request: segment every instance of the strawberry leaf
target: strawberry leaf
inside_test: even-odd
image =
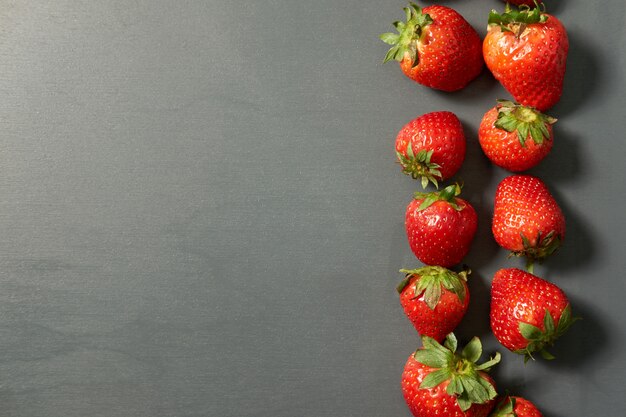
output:
[[[541,262],[554,253],[562,244],[562,237],[553,230],[542,237],[541,232],[539,232],[534,243],[531,242],[529,238],[522,234],[520,234],[521,242],[522,240],[523,249],[518,251],[512,251],[509,256],[526,257],[527,263],[527,269],[532,273],[531,268],[535,261]]]
[[[497,108],[498,112],[497,118],[494,126],[507,132],[517,132],[518,138],[521,146],[526,148],[526,141],[530,138],[536,145],[541,145],[546,141],[551,140],[551,136],[549,131],[548,126],[556,123],[557,119],[544,114],[531,107],[525,106],[506,100],[498,100]]]
[[[543,348],[540,352],[540,355],[546,360],[551,360],[555,359],[555,356],[551,354],[551,353],[544,349]]]
[[[430,309],[434,310],[440,299],[442,293],[442,289],[441,285],[434,284],[436,285],[431,285],[427,287],[424,293],[424,300]]]
[[[500,362],[501,358],[501,354],[497,351],[494,356],[494,357],[490,358],[490,360],[482,364],[475,367],[477,371],[483,370],[481,371],[488,371],[494,366]]]
[[[556,332],[555,332],[557,337],[561,336],[570,328],[572,324],[581,319],[580,317],[571,317],[571,306],[568,304],[562,312],[557,325]]]
[[[456,396],[462,393],[463,391],[463,386],[458,376],[457,376],[453,374],[451,377],[449,384],[446,389],[447,393],[452,396]]]
[[[456,336],[453,334],[455,333],[451,333],[447,335],[445,340],[444,341],[444,347],[445,347],[453,353],[457,351],[458,342]]]
[[[554,321],[549,311],[546,307],[544,317],[544,331],[547,333],[554,333],[555,331]]]
[[[508,3],[503,14],[502,12],[501,14],[494,10],[491,11],[488,18],[488,25],[490,26],[494,25],[499,26],[502,31],[509,32],[513,32],[517,38],[523,33],[525,29],[529,24],[544,23],[548,20],[548,15],[542,12],[542,10],[538,7],[520,6],[519,9],[512,9]]]
[[[398,42],[399,38],[399,34],[389,33],[384,33],[380,35],[380,39],[385,43],[386,43],[390,45],[394,45]]]
[[[460,409],[465,412],[466,411],[471,407],[472,403],[468,396],[466,392],[462,392],[457,398],[457,402],[459,406]]]
[[[515,398],[513,397],[507,396],[497,405],[495,410],[490,417],[518,417],[514,411],[515,405]]]
[[[400,273],[406,273],[405,277],[396,288],[399,293],[402,293],[409,284],[414,276],[417,278],[414,287],[414,298],[418,298],[423,294],[424,301],[431,310],[434,310],[439,302],[444,289],[456,295],[462,304],[466,296],[466,286],[462,283],[467,281],[467,276],[471,271],[465,270],[459,273],[456,273],[446,268],[435,266],[427,266],[413,270],[400,269]]]
[[[402,172],[405,174],[410,176],[414,179],[420,179],[421,181],[422,188],[426,188],[429,182],[432,182],[438,188],[438,179],[443,179],[440,170],[440,165],[431,161],[434,150],[427,150],[425,149],[419,150],[416,155],[413,150],[412,142],[408,141],[404,154],[400,152],[396,151],[396,154],[398,161],[403,168]]]
[[[539,352],[542,357],[549,360],[554,359],[554,356],[545,349],[552,346],[556,340],[564,334],[574,322],[580,318],[571,318],[571,306],[568,304],[561,313],[558,322],[555,327],[554,319],[546,308],[543,323],[543,330],[528,323],[519,322],[518,327],[521,334],[529,343],[525,348],[514,352],[525,356],[525,362],[533,358],[532,353]]]
[[[495,398],[497,395],[497,393],[494,387],[490,382],[483,378],[479,378],[478,380],[479,382],[487,392],[488,394],[489,399]]]
[[[519,322],[519,330],[522,335],[526,340],[530,341],[534,341],[539,340],[542,336],[542,330],[539,328],[530,324],[522,322]]]
[[[423,347],[415,352],[414,357],[417,361],[434,369],[421,381],[420,389],[431,389],[446,381],[449,381],[445,391],[450,395],[454,395],[460,408],[464,411],[470,408],[474,404],[483,404],[495,398],[497,394],[492,384],[478,371],[487,370],[500,361],[500,354],[498,353],[487,362],[480,365],[476,363],[482,351],[482,346],[479,338],[473,338],[459,355],[454,353],[457,347],[456,337],[451,333],[447,337],[443,346],[430,337],[422,337]]]
[[[386,62],[391,60],[402,61],[408,52],[413,67],[417,66],[419,62],[419,58],[417,52],[417,45],[421,37],[423,28],[432,23],[433,21],[429,15],[423,13],[421,8],[414,3],[410,3],[408,7],[403,8],[405,15],[406,22],[397,21],[392,24],[397,31],[397,34],[391,33],[383,33],[379,38],[386,43],[393,46],[388,52],[383,62]]]
[[[446,381],[450,378],[451,372],[447,369],[440,369],[430,373],[425,377],[420,385],[420,389],[424,389],[433,388]]]
[[[460,379],[464,389],[467,392],[469,400],[473,403],[482,404],[486,402],[490,399],[490,395],[488,390],[477,380],[481,378],[466,376],[461,376]]]
[[[425,348],[415,351],[414,357],[417,361],[429,367],[438,369],[439,368],[443,368],[447,366],[450,358],[449,356],[440,352],[430,350]]]
[[[479,338],[474,337],[465,347],[461,353],[462,357],[472,362],[476,362],[482,354],[482,345]]]
[[[447,187],[442,190],[429,193],[415,192],[414,199],[423,200],[418,209],[420,211],[425,210],[437,201],[444,201],[446,202],[457,211],[463,210],[464,206],[460,206],[456,197],[460,195],[462,186],[457,183]]]

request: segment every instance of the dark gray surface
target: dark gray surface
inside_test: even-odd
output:
[[[412,117],[434,110],[456,111],[466,128],[470,150],[460,176],[466,181],[465,195],[480,211],[480,230],[467,262],[473,269],[471,310],[458,332],[462,340],[480,334],[489,352],[499,347],[487,328],[488,284],[495,269],[520,264],[494,245],[488,228],[494,188],[505,173],[490,166],[478,147],[475,133],[482,114],[506,93],[486,72],[461,93],[445,94],[421,87],[404,78],[395,64],[380,65],[386,48],[376,37],[402,16],[403,1],[354,1],[83,1],[0,1],[0,202],[0,416],[165,416],[266,417],[409,416],[398,384],[404,361],[419,341],[400,308],[394,290],[399,268],[417,266],[405,240],[402,214],[416,186],[394,165],[393,142],[397,130]],[[601,7],[586,0],[548,1],[570,32],[571,50],[563,100],[551,113],[559,118],[553,152],[535,172],[547,181],[568,217],[568,234],[563,250],[536,271],[558,283],[570,295],[575,311],[584,317],[557,346],[557,361],[523,364],[519,357],[503,352],[503,362],[494,374],[500,386],[531,398],[549,417],[622,416],[625,392],[623,237],[625,93],[626,5],[622,0],[608,0]],[[442,1],[457,8],[484,35],[488,11],[499,1]]]

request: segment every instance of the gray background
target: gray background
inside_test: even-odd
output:
[[[401,310],[394,288],[400,277],[398,269],[418,266],[405,241],[402,214],[417,184],[401,174],[394,161],[393,142],[398,129],[415,116],[435,110],[450,110],[459,115],[467,132],[468,155],[459,177],[465,181],[464,195],[479,210],[480,230],[466,262],[473,268],[471,310],[457,332],[464,342],[477,333],[490,353],[499,348],[487,325],[489,281],[498,268],[522,265],[496,246],[488,230],[494,189],[505,173],[489,164],[477,145],[476,130],[483,113],[506,93],[486,72],[463,91],[447,94],[423,88],[405,78],[395,64],[380,64],[387,48],[376,36],[402,17],[403,1],[147,1],[5,1],[0,2],[0,416],[269,416],[409,416],[398,385],[404,361],[420,342]],[[528,363],[502,349],[504,362],[493,372],[501,388],[530,398],[550,417],[617,416],[624,412],[625,377],[624,322],[624,174],[626,2],[608,0],[600,7],[587,0],[547,1],[569,30],[571,46],[563,99],[550,113],[559,118],[553,152],[534,172],[547,182],[567,215],[568,234],[563,249],[535,272],[556,282],[569,294],[575,312],[584,317],[554,349],[557,361]],[[503,4],[495,0],[441,1],[456,8],[484,35],[488,11]]]

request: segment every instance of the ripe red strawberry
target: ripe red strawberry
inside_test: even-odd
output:
[[[556,104],[561,97],[569,43],[565,28],[557,18],[541,11],[540,9],[523,6],[520,10],[512,10],[508,7],[503,15],[492,11],[489,17],[488,31],[483,43],[483,53],[486,65],[495,77],[514,98],[519,103],[544,111]]]
[[[397,158],[403,169],[403,173],[411,176],[415,179],[421,179],[422,187],[426,188],[429,181],[438,186],[438,181],[451,178],[460,168],[465,158],[466,146],[466,141],[461,123],[456,114],[446,111],[439,111],[425,114],[411,121],[402,128],[398,134],[395,143]]]
[[[528,175],[512,175],[502,180],[496,190],[492,228],[493,235],[497,243],[504,248],[510,250],[514,256],[525,256],[527,260],[529,271],[532,272],[533,261],[541,261],[553,253],[561,244],[565,236],[565,220],[561,210],[546,186],[539,178]]]
[[[384,60],[386,62],[393,59],[400,62],[400,66],[404,74],[418,83],[432,88],[450,92],[463,88],[481,72],[483,64],[481,39],[472,26],[456,11],[448,7],[437,5],[428,6],[423,9],[411,2],[404,10],[406,15],[406,22],[393,22],[398,33],[384,33],[379,37],[386,43],[392,45]]]
[[[460,262],[468,252],[477,229],[477,214],[473,207],[466,201],[458,197],[461,187],[457,185],[451,185],[440,191],[431,193],[415,193],[415,198],[407,207],[405,218],[405,227],[410,247],[416,257],[426,265],[435,265],[445,267],[450,267]]]
[[[513,172],[525,171],[537,165],[550,151],[553,145],[553,137],[552,126],[557,120],[553,118],[543,114],[533,108],[524,106],[508,101],[499,101],[497,106],[489,110],[484,116],[479,128],[479,142],[486,156],[496,165]]]
[[[521,397],[513,396],[506,396],[496,407],[494,412],[489,417],[542,417],[541,413],[532,402]]]
[[[447,338],[443,346],[431,338],[422,337],[423,346],[409,357],[405,365],[401,384],[404,397],[410,412],[416,417],[486,417],[495,405],[496,392],[494,381],[485,373],[500,361],[500,354],[498,353],[488,361],[480,365],[476,363],[482,354],[482,344],[475,336],[460,353],[456,353],[457,341],[452,332]]]
[[[572,318],[570,305],[566,296],[559,287],[528,272],[514,268],[497,270],[492,282],[491,291],[491,301],[490,322],[492,331],[499,342],[508,349],[514,352],[525,356],[525,360],[531,359],[534,352],[538,352],[546,359],[554,359],[546,349],[565,333],[577,318]]]
[[[400,270],[407,275],[397,288],[400,295],[400,302],[407,316],[421,335],[430,337],[440,342],[457,327],[465,314],[469,305],[469,290],[466,282],[469,271],[463,271],[458,274],[445,268],[437,266],[428,266],[413,270]]]

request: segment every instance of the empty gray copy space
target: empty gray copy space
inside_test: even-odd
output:
[[[419,267],[404,234],[404,209],[420,185],[401,173],[394,156],[395,134],[406,122],[426,112],[449,109],[461,118],[468,142],[467,158],[457,177],[465,183],[463,195],[479,212],[479,230],[466,262],[472,269],[470,310],[456,332],[461,343],[480,335],[486,355],[500,350],[503,362],[492,371],[500,389],[532,399],[547,417],[619,416],[624,412],[625,369],[624,314],[624,165],[626,5],[623,0],[607,0],[600,5],[581,0],[545,0],[569,31],[570,51],[563,100],[548,113],[558,118],[553,152],[531,172],[545,180],[568,218],[564,247],[534,272],[559,285],[569,295],[574,313],[583,317],[553,349],[557,360],[528,363],[501,347],[488,329],[489,285],[496,269],[523,266],[496,245],[489,231],[494,189],[507,173],[489,163],[477,143],[477,129],[483,114],[500,98],[511,98],[486,70],[462,92],[442,93],[418,85],[402,75],[396,63],[381,64],[387,48],[377,36],[392,29],[391,22],[403,18],[404,1],[265,0],[253,1],[77,0],[36,2],[4,0],[0,6],[0,415],[9,417],[157,416],[212,417],[349,417],[409,416],[399,387],[403,364],[421,342],[397,301],[398,269]],[[484,37],[489,9],[504,10],[500,0],[439,1],[458,10]]]

